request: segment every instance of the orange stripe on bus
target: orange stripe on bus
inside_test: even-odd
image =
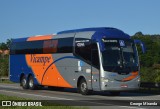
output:
[[[132,71],[131,76],[128,77],[123,79],[122,81],[128,81],[133,79],[138,76],[138,72],[133,72]]]
[[[31,41],[42,40],[52,39],[53,35],[45,35],[41,36],[33,36],[28,38],[27,41]]]

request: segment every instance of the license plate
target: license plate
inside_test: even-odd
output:
[[[127,88],[129,86],[125,84],[124,84],[120,86],[122,87],[120,88]]]

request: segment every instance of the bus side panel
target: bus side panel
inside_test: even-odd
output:
[[[74,72],[78,69],[75,68],[77,68],[76,63],[78,59],[75,58],[72,54],[73,53],[60,53],[56,54],[53,54],[54,59],[58,61],[55,62],[55,64],[60,74],[63,78],[64,79],[68,82],[71,86],[76,87],[76,82],[72,82],[75,81],[76,81],[77,74]],[[66,87],[65,84],[64,85],[61,81],[62,78],[58,77],[58,83],[57,85],[61,87]]]
[[[24,61],[26,60],[23,60],[24,56],[25,55],[10,55],[10,80],[13,82],[20,82],[20,74],[23,72],[22,69],[25,64]]]
[[[34,73],[33,75],[31,68],[27,65],[25,58],[25,55],[10,55],[10,79],[11,81],[19,83],[20,81],[20,77],[22,73],[25,74],[25,75],[27,78],[29,74],[32,74],[34,77]],[[35,84],[39,84],[36,79],[35,77],[34,80]]]
[[[62,83],[61,84],[65,87],[69,87],[72,88],[72,86],[63,78],[59,72],[59,70],[58,70],[56,65],[55,64],[56,60],[57,61],[52,55],[53,54],[27,54],[26,56],[26,60],[29,67],[30,65],[30,67],[34,73],[34,74],[36,77],[38,81],[41,85],[52,86],[58,86],[58,81]]]
[[[77,88],[77,82],[79,77],[82,76],[85,78],[89,89],[91,89],[91,74],[90,72],[86,73],[86,69],[90,69],[91,71],[91,66],[83,61],[74,56],[72,53],[64,53],[62,54],[53,54],[54,58],[57,60],[55,64],[60,74],[61,76],[62,74],[63,79],[64,79],[71,85],[75,88]],[[67,87],[62,83],[61,82],[61,78],[59,78],[58,82],[58,86],[63,87]],[[81,71],[78,71],[78,65],[79,61],[81,64]]]
[[[65,53],[61,54],[53,54],[53,55],[55,59],[55,60],[59,60],[55,62],[55,64],[60,74],[63,78],[64,79],[71,85],[74,87],[77,85],[73,82],[73,79],[77,76],[73,74],[75,73],[74,72],[76,68],[76,67],[75,63],[77,59],[73,57],[73,55],[66,53],[68,54],[64,54]],[[62,87],[66,87],[65,84],[64,85],[61,81],[62,78],[59,78],[58,81],[58,86]],[[68,62],[69,60],[69,64]]]

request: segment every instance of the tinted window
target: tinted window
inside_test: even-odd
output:
[[[88,39],[80,38],[76,38],[75,41],[75,54],[80,57],[85,61],[91,63],[91,41]]]
[[[58,39],[58,51],[56,52],[61,53],[72,53],[73,51],[73,38],[61,38],[63,39]]]
[[[58,39],[46,40],[34,41],[18,42],[13,42],[11,45],[11,50],[10,54],[36,54],[51,53],[72,53],[73,49],[73,38],[61,38],[63,39]]]
[[[43,52],[43,46],[42,48],[43,44],[43,41],[29,41],[27,42],[20,42],[12,43],[11,46],[11,54],[33,54],[38,53],[36,54],[41,53]]]
[[[43,44],[43,53],[56,53],[57,52],[58,40],[45,40]]]

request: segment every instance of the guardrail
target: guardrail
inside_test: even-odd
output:
[[[9,77],[0,77],[0,82],[4,81],[5,80],[9,80]]]
[[[150,91],[151,88],[155,88],[160,89],[160,83],[147,82],[141,82],[140,87],[143,88],[148,88]]]

